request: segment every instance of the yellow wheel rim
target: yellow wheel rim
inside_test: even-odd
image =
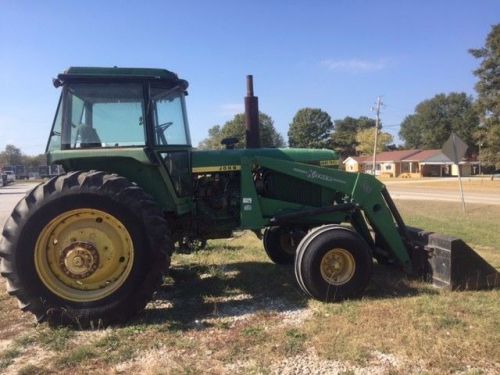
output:
[[[48,223],[40,233],[35,246],[34,258],[35,266],[38,275],[45,286],[56,295],[66,300],[78,302],[89,302],[98,300],[110,295],[123,285],[131,271],[134,258],[134,252],[133,243],[129,233],[125,227],[117,218],[103,211],[87,208],[83,208],[66,212],[58,216]]]
[[[329,250],[323,257],[320,264],[320,269],[323,279],[330,284],[335,285],[342,285],[348,282],[353,276],[355,272],[356,266],[354,258],[351,253],[344,249],[340,248],[334,248],[336,249]]]

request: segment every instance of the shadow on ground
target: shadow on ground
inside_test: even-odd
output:
[[[216,266],[207,266],[190,264],[172,268],[170,275],[149,306],[132,324],[158,324],[169,323],[169,328],[175,330],[211,328],[215,323],[216,318],[229,318],[236,320],[247,314],[270,314],[284,312],[292,313],[306,308],[309,300],[301,291],[296,283],[293,267],[276,265],[268,262],[258,262],[252,261]],[[439,293],[431,288],[420,288],[410,281],[405,274],[393,267],[375,264],[372,280],[364,294],[364,298],[375,299],[400,298],[424,294]]]

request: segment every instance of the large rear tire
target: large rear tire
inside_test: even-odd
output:
[[[39,321],[47,320],[54,325],[71,325],[83,328],[104,326],[125,321],[143,309],[155,290],[162,283],[162,275],[168,268],[173,246],[165,218],[151,196],[125,178],[103,172],[92,171],[88,172],[74,172],[54,178],[32,190],[18,203],[4,227],[0,243],[1,273],[7,280],[8,293],[18,298],[22,310],[32,312]]]
[[[298,246],[295,262],[295,272],[297,281],[302,290],[310,296],[321,301],[330,302],[359,297],[366,287],[371,277],[373,263],[370,249],[364,240],[354,231],[337,225],[326,225],[312,230],[306,235]]]

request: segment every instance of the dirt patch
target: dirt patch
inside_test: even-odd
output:
[[[407,361],[390,354],[378,352],[373,353],[368,363],[362,367],[358,366],[346,361],[330,360],[320,358],[313,349],[309,349],[304,353],[291,357],[285,359],[276,365],[271,367],[271,374],[282,375],[316,374],[320,375],[329,374],[333,375],[338,374],[375,375],[382,375],[396,373],[400,373],[403,368],[405,368],[405,374],[413,374],[422,373],[423,369],[419,366],[408,367]]]

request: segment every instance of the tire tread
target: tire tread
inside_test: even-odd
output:
[[[97,323],[93,317],[86,316],[84,309],[78,319],[78,325],[82,328],[91,327],[99,323],[111,324],[123,322],[143,309],[163,280],[163,274],[167,271],[170,264],[170,256],[173,251],[173,245],[168,228],[167,222],[161,210],[151,196],[125,178],[117,175],[99,171],[74,171],[54,178],[33,188],[16,206],[5,224],[0,241],[0,274],[7,279],[7,292],[18,299],[23,311],[28,311],[34,314],[39,322],[45,320],[52,315],[54,306],[47,305],[41,296],[28,295],[19,275],[23,270],[17,268],[14,261],[17,249],[17,244],[23,227],[29,219],[31,213],[49,202],[55,197],[64,194],[83,192],[104,195],[118,202],[124,202],[143,224],[152,259],[149,260],[150,268],[146,274],[140,288],[134,292],[134,299],[121,310],[110,316],[101,317]]]

